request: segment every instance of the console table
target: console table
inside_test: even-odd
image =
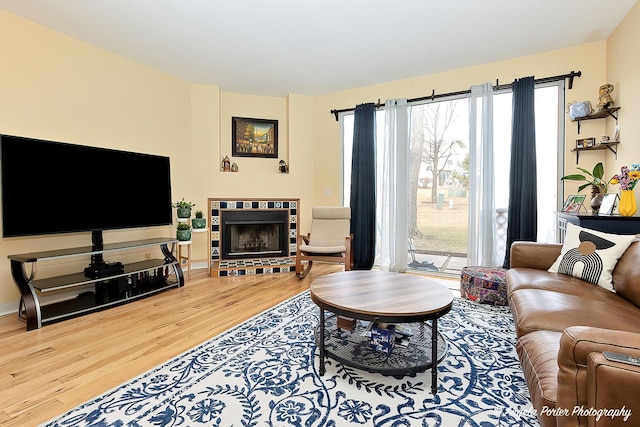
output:
[[[184,285],[184,279],[181,267],[168,246],[177,243],[176,238],[153,238],[102,245],[100,251],[91,246],[12,255],[9,255],[13,279],[21,294],[19,310],[19,317],[27,322],[27,330],[37,329],[48,323],[121,304],[153,294],[172,287],[180,287]],[[37,262],[54,261],[77,256],[101,256],[105,253],[147,247],[159,247],[165,259],[148,259],[123,265],[121,270],[92,278],[87,276],[82,272],[39,279],[35,279]],[[81,286],[93,286],[74,298],[45,305],[40,300],[44,295]],[[26,264],[32,264],[28,275]]]
[[[559,243],[564,243],[564,237],[566,230],[566,224],[569,223],[594,230],[608,233],[619,234],[636,234],[640,233],[640,216],[637,214],[633,216],[609,215],[600,215],[596,213],[573,213],[557,212],[557,219],[559,238]]]

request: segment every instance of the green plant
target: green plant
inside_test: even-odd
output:
[[[179,224],[178,222],[177,229],[180,230],[190,230],[191,228],[191,227],[188,223],[184,222],[180,222]]]
[[[183,197],[182,200],[178,202],[172,204],[172,207],[175,208],[189,208],[189,209],[196,205],[195,204],[195,203],[190,202],[186,202]]]
[[[584,174],[573,174],[567,175],[561,178],[562,180],[575,181],[585,181],[586,183],[578,187],[578,192],[590,186],[594,187],[597,191],[594,193],[599,193],[606,194],[608,190],[608,181],[603,180],[604,172],[604,167],[601,162],[596,164],[591,172],[583,168],[577,167],[578,170],[584,172]]]
[[[201,210],[197,210],[199,211],[196,211],[195,216],[197,218],[203,218],[203,212]]]

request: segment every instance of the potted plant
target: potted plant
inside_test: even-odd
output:
[[[177,224],[177,239],[180,241],[187,241],[191,240],[191,227],[188,223],[184,222],[182,222]]]
[[[608,190],[608,182],[603,179],[604,173],[604,167],[601,161],[600,163],[596,164],[591,172],[583,168],[578,167],[576,168],[585,174],[573,174],[567,175],[561,178],[562,180],[575,181],[583,181],[584,183],[578,187],[578,192],[580,192],[584,189],[590,186],[591,188],[592,196],[591,205],[593,212],[598,212],[604,196]]]
[[[180,218],[190,218],[191,216],[191,208],[196,204],[191,202],[186,202],[183,197],[182,200],[176,203],[172,204],[172,207],[177,208],[177,217]]]
[[[203,212],[199,210],[195,212],[195,218],[192,219],[192,225],[193,229],[202,229],[206,227],[206,220],[203,216]]]

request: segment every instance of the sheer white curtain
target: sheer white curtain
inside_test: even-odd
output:
[[[494,266],[502,265],[497,258],[494,241],[496,229],[495,191],[494,168],[493,130],[493,89],[491,83],[471,87],[469,110],[470,121],[469,126],[469,154],[470,163],[469,198],[468,261],[469,265]]]
[[[385,123],[384,144],[382,148],[382,171],[378,175],[378,205],[377,209],[378,227],[380,235],[380,267],[382,271],[389,271],[402,272],[406,270],[408,254],[408,184],[409,107],[406,99],[388,99],[385,104]]]

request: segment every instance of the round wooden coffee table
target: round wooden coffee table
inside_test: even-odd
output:
[[[428,278],[416,275],[373,271],[350,271],[326,275],[313,281],[310,286],[310,297],[320,309],[320,322],[317,335],[320,357],[319,375],[325,374],[325,355],[333,358],[344,364],[371,371],[398,376],[432,369],[432,393],[437,393],[437,364],[446,354],[446,340],[437,332],[438,319],[450,311],[453,303],[453,294],[448,288]],[[325,310],[340,316],[372,322],[398,324],[411,331],[406,349],[396,345],[388,355],[369,348],[369,337],[362,336],[363,325],[350,332],[334,328],[335,316],[325,317]],[[425,330],[425,322],[431,320],[431,331]]]

